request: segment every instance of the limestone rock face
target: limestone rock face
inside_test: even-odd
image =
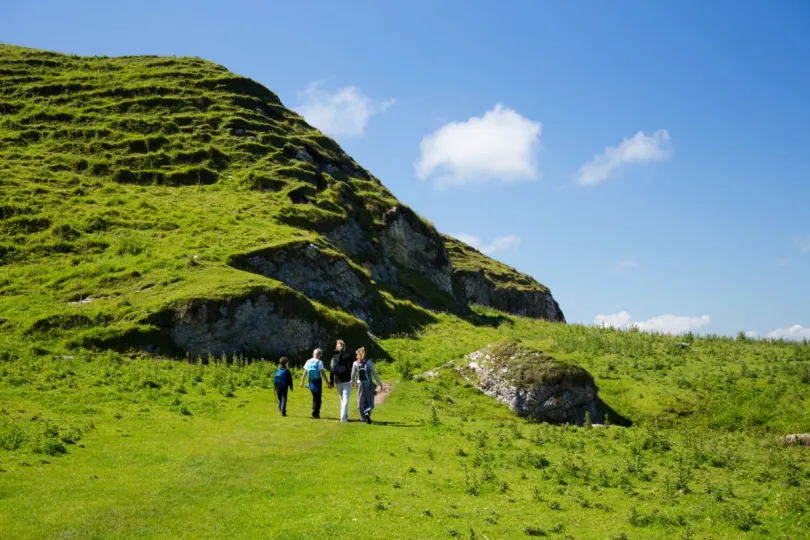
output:
[[[507,405],[510,409],[522,416],[549,423],[568,423],[582,425],[588,412],[592,423],[603,423],[605,414],[597,395],[598,390],[590,374],[580,367],[556,365],[552,358],[544,356],[542,352],[529,350],[507,344],[494,344],[468,355],[464,366],[457,368],[460,374],[484,393]]]
[[[336,305],[348,311],[371,326],[371,307],[376,295],[367,275],[349,263],[346,258],[337,253],[323,249],[311,243],[300,242],[263,250],[235,258],[232,262],[259,274],[279,280],[289,287],[309,297],[330,305]]]
[[[565,322],[565,318],[561,309],[550,293],[537,290],[532,290],[509,287],[500,287],[485,275],[484,271],[456,271],[453,276],[453,283],[457,298],[461,301],[468,304],[474,303],[492,307],[498,310],[522,316],[544,319],[557,322]]]
[[[385,227],[380,234],[380,241],[384,256],[398,266],[421,274],[441,291],[453,295],[452,280],[452,266],[441,236],[435,231],[431,229],[409,209],[405,207],[395,207],[385,215]]]
[[[484,270],[455,269],[444,237],[418,217],[411,209],[400,205],[386,212],[384,224],[372,230],[364,230],[354,218],[349,218],[342,224],[322,234],[341,252],[358,261],[368,270],[373,280],[397,290],[404,290],[416,303],[429,307],[446,308],[450,305],[462,306],[479,304],[517,315],[544,319],[556,322],[565,322],[565,318],[558,304],[547,289],[527,276],[521,274],[519,284],[510,276],[489,275]],[[439,295],[424,289],[419,283],[434,287]],[[348,199],[343,202],[350,207],[351,203]],[[444,300],[437,302],[443,292]]]
[[[174,313],[169,330],[169,335],[176,346],[185,351],[192,357],[205,357],[209,352],[215,356],[241,354],[255,357],[274,358],[294,351],[304,353],[316,344],[327,344],[330,339],[329,333],[315,321],[297,317],[274,302],[267,295],[259,295],[253,298],[249,297],[230,301],[195,302],[181,307]]]
[[[370,252],[374,250],[373,246],[366,236],[362,229],[354,219],[349,219],[343,224],[328,232],[324,233],[325,237],[340,250],[349,256],[354,257],[365,252]]]

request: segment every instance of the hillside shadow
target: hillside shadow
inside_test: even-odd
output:
[[[496,328],[508,323],[511,327],[515,322],[509,317],[502,314],[493,315],[478,313],[468,307],[467,308],[467,312],[460,317],[476,326],[483,326]]]
[[[609,420],[610,424],[625,427],[629,427],[633,425],[633,422],[628,418],[615,411],[611,406],[604,402],[601,398],[597,397],[597,407]]]
[[[420,424],[402,422],[392,421],[383,421],[373,420],[372,425],[377,425],[389,427],[415,428],[420,427]]]

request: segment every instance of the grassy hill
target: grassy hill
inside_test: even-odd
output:
[[[331,333],[340,331],[361,340],[369,329],[381,336],[409,330],[432,318],[428,308],[464,312],[469,301],[454,281],[453,271],[480,271],[486,284],[523,295],[533,293],[550,298],[546,287],[456,241],[441,237],[431,225],[400,204],[380,182],[345,154],[335,142],[314,129],[263,86],[199,58],[126,57],[122,58],[80,57],[0,45],[0,316],[9,320],[4,329],[40,342],[56,337],[73,345],[123,349],[147,345],[177,354],[267,353],[248,344],[200,347],[177,343],[165,323],[181,308],[262,296],[286,308],[285,319],[298,312]],[[283,268],[267,276],[239,261],[301,248],[310,243],[322,249],[316,262],[331,278],[334,263],[351,267],[367,293],[358,307],[280,279]],[[293,344],[281,343],[273,353],[302,354]],[[420,248],[436,251],[433,260],[419,261]],[[434,276],[434,267],[441,267],[445,274]],[[343,282],[331,284],[337,290],[347,287]]]
[[[562,314],[545,286],[447,236],[397,202],[380,182],[258,84],[198,58],[84,58],[0,45],[0,319],[0,421],[0,538],[520,538],[631,539],[644,538],[805,538],[810,527],[810,458],[807,447],[783,446],[778,436],[810,430],[810,344],[692,335],[678,337],[560,324]],[[510,343],[594,379],[601,399],[631,426],[557,426],[527,422],[476,390],[455,371],[466,355],[495,342]],[[374,411],[374,425],[360,424],[353,404],[350,424],[337,423],[338,397],[327,391],[321,421],[309,418],[309,391],[295,387],[287,419],[277,415],[271,383],[278,352],[301,356],[311,346],[327,346],[339,333],[353,346],[370,347],[384,381],[394,383],[393,393]]]

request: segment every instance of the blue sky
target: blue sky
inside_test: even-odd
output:
[[[0,42],[79,54],[149,54],[202,56],[263,83],[338,142],[401,198],[445,232],[464,237],[551,287],[569,321],[638,324],[643,328],[725,334],[751,330],[761,335],[810,336],[810,3],[800,0],[772,2],[702,1],[656,2],[627,0],[582,2],[408,1],[183,2],[142,0],[137,3],[5,0],[0,6]]]

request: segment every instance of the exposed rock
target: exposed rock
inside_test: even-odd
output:
[[[175,346],[194,358],[199,357],[241,354],[253,357],[274,358],[285,355],[302,359],[316,346],[327,347],[338,335],[353,343],[367,342],[365,328],[359,323],[352,327],[341,326],[318,315],[306,300],[299,297],[293,300],[264,293],[256,293],[246,297],[224,300],[190,301],[158,316],[164,332],[168,334]]]
[[[451,295],[453,294],[451,277],[452,271],[450,260],[441,237],[436,231],[430,228],[409,208],[402,206],[397,206],[385,214],[385,227],[380,234],[380,240],[384,256],[403,268],[415,271],[421,274],[431,282],[440,290]]]
[[[810,446],[810,433],[805,433],[803,434],[792,434],[781,437],[779,439],[783,444],[787,445],[791,445]]]
[[[499,310],[522,316],[545,319],[551,321],[565,322],[564,316],[559,306],[550,293],[539,290],[510,287],[499,287],[481,271],[456,271],[453,275],[453,281],[456,297],[461,301],[468,304],[474,303],[492,307]]]
[[[326,173],[334,177],[340,175],[342,170],[338,167],[330,163],[327,163],[321,167],[321,171]]]
[[[347,259],[334,251],[322,249],[311,243],[296,242],[251,253],[232,257],[230,262],[233,266],[255,272],[281,281],[289,287],[309,297],[328,304],[338,306],[347,310],[368,324],[372,323],[370,312],[375,296],[375,292],[367,276],[359,269],[351,265]]]
[[[513,343],[490,344],[483,349],[468,355],[466,364],[457,370],[460,374],[484,393],[497,399],[519,415],[550,423],[569,423],[582,425],[588,412],[592,423],[603,423],[605,419],[604,409],[597,396],[597,388],[591,375],[585,369],[575,366],[562,364],[538,351],[528,349]]]
[[[396,287],[400,287],[397,280],[397,270],[391,263],[389,260],[385,259],[380,263],[376,264],[368,263],[364,264],[364,267],[369,270],[372,277],[376,282],[383,283]]]
[[[352,257],[364,252],[372,252],[374,248],[364,232],[354,219],[349,219],[345,223],[330,231],[322,234],[332,243],[343,252]]]
[[[237,129],[233,129],[231,133],[236,136],[241,136],[245,135],[245,130],[241,128],[235,128]]]
[[[296,159],[308,163],[313,164],[316,162],[306,149],[300,148],[297,152],[295,158]]]
[[[76,305],[88,304],[100,299],[100,298],[93,297],[87,296],[89,297],[81,297],[77,300],[69,302],[67,303],[71,304]],[[107,298],[109,297],[104,297]]]
[[[260,357],[274,357],[293,351],[305,351],[312,348],[315,344],[328,343],[330,335],[315,322],[296,317],[292,313],[288,318],[282,309],[263,295],[254,299],[248,298],[230,304],[223,302],[208,302],[187,305],[176,313],[170,333],[173,342],[193,357],[204,357],[209,353],[215,356],[239,353]]]

